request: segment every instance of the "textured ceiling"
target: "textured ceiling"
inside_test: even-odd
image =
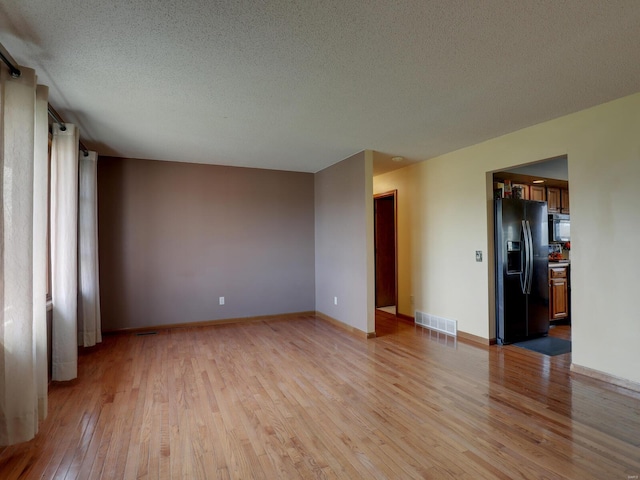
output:
[[[50,102],[67,121],[79,124],[84,144],[106,155],[315,172],[364,149],[379,150],[381,160],[400,155],[408,162],[422,160],[610,100],[640,91],[640,1],[636,0],[503,0],[314,1],[108,0],[3,0],[0,4],[0,41],[20,64],[37,69],[40,82],[50,86]]]

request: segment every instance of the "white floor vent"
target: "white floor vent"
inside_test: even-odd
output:
[[[417,324],[430,329],[442,332],[446,334],[456,336],[457,334],[457,321],[444,318],[418,311],[415,311],[415,322]]]

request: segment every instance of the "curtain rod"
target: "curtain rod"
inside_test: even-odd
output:
[[[21,76],[21,72],[17,66],[17,62],[12,57],[2,44],[0,42],[0,58],[8,67],[13,78],[18,78]],[[65,122],[61,118],[52,106],[48,103],[48,113],[60,127],[62,131],[66,130]],[[81,141],[79,141],[79,146],[85,157],[89,155],[89,151]]]
[[[10,71],[12,78],[18,78],[21,76],[21,72],[18,67],[17,63],[12,57],[2,44],[0,42],[0,59],[6,64]]]
[[[66,131],[65,123],[55,109],[48,103],[48,113],[51,118],[57,123],[62,131]],[[86,158],[89,154],[89,152],[85,145],[79,139],[79,148],[83,153]]]

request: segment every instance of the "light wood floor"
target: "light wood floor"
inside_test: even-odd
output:
[[[185,479],[376,478],[426,478],[511,479],[516,478],[623,479],[640,475],[640,394],[569,374],[570,354],[548,357],[516,347],[479,347],[394,319],[383,336],[365,341],[312,316],[292,320],[167,330],[152,336],[108,335],[102,344],[80,355],[78,380],[50,386],[50,415],[33,441],[0,450],[0,479],[30,478]]]

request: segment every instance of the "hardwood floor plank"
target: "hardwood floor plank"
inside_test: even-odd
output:
[[[80,354],[78,380],[50,385],[49,414],[34,441],[0,449],[0,477],[4,480],[40,478],[92,479],[251,478],[442,478],[497,479],[524,478],[575,479],[629,478],[640,473],[640,393],[570,374],[571,354],[548,357],[513,346],[486,346],[456,340],[412,324],[387,318],[387,327],[377,339],[364,340],[310,314],[297,318],[273,319],[245,324],[176,328],[145,336],[122,334],[105,336],[104,343]],[[568,326],[555,326],[552,335],[571,338]]]

